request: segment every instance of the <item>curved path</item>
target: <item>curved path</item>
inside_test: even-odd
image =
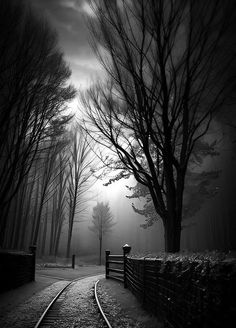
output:
[[[36,281],[39,279],[43,278],[47,278],[55,280],[71,280],[82,277],[100,274],[102,274],[106,271],[104,266],[98,266],[92,265],[90,266],[85,266],[77,267],[76,269],[68,268],[52,268],[54,267],[38,268],[36,270]]]

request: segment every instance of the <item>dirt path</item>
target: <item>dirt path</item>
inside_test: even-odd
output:
[[[45,299],[45,303],[50,297],[50,293],[52,293],[52,298],[56,292],[60,289],[60,286],[64,284],[68,281],[81,277],[83,277],[100,274],[104,274],[104,267],[100,266],[83,266],[76,269],[64,268],[45,268],[36,270],[35,282],[31,282],[17,288],[0,294],[0,327],[2,328],[1,319],[5,318],[7,314],[14,313],[16,308],[21,308],[21,304],[28,304],[32,298],[36,297],[36,299],[38,295],[44,295],[46,290],[48,295]],[[12,326],[7,326],[10,328]]]

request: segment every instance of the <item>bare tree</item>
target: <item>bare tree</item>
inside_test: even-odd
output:
[[[182,228],[191,226],[189,219],[193,217],[201,208],[204,203],[209,199],[215,196],[218,192],[218,187],[213,183],[219,176],[221,170],[208,170],[206,171],[202,169],[202,164],[207,155],[213,157],[220,155],[215,149],[216,142],[209,143],[199,140],[195,146],[194,150],[192,153],[186,173],[186,180],[183,198]],[[145,222],[140,226],[146,229],[154,224],[159,218],[157,214],[148,188],[138,182],[134,187],[127,186],[128,190],[133,194],[125,196],[130,199],[140,199],[144,204],[142,209],[136,207],[133,202],[132,206],[135,212],[145,217]]]
[[[117,223],[115,223],[108,203],[104,204],[103,202],[99,203],[99,201],[96,206],[93,208],[92,221],[92,226],[89,227],[90,230],[94,232],[98,236],[99,242],[99,265],[101,265],[101,257],[102,251],[103,239],[104,235],[112,230],[112,227]]]
[[[29,245],[33,243],[38,245],[38,254],[43,256],[46,252],[46,243],[49,242],[49,255],[57,255],[62,228],[66,213],[67,187],[68,172],[67,168],[68,160],[67,145],[68,147],[67,134],[50,141],[50,146],[48,143],[44,143],[41,148],[41,154],[35,159],[30,171],[25,177],[20,189],[14,197],[11,203],[4,241],[4,247],[18,249],[28,249]],[[50,227],[50,235],[48,232],[48,227]]]
[[[165,250],[169,252],[177,252],[180,248],[181,226],[183,210],[183,195],[188,164],[195,145],[207,132],[214,112],[221,107],[228,95],[232,90],[232,78],[228,73],[232,65],[232,58],[227,41],[227,28],[231,23],[234,1],[197,1],[192,0],[176,1],[157,0],[115,1],[102,0],[91,3],[95,16],[90,23],[96,53],[109,78],[105,84],[98,84],[81,97],[87,112],[86,131],[98,142],[110,150],[102,159],[109,168],[121,171],[110,182],[132,174],[138,182],[148,188],[156,213],[162,219],[165,232]]]
[[[75,89],[67,84],[71,73],[63,58],[63,54],[58,49],[56,36],[45,20],[37,18],[29,7],[22,1],[1,1],[0,6],[1,33],[0,40],[0,208],[1,212],[0,219],[0,245],[2,243],[6,225],[7,212],[12,199],[17,192],[25,176],[29,171],[42,141],[63,131],[65,125],[71,117],[65,114],[66,102],[71,100],[75,94]]]
[[[38,205],[36,215],[34,221],[34,235],[36,232],[37,243],[39,247],[39,255],[41,256],[45,255],[46,249],[45,247],[48,240],[49,248],[49,255],[56,255],[59,243],[65,213],[64,211],[66,203],[66,183],[68,174],[66,173],[67,157],[65,154],[65,149],[67,145],[66,141],[56,140],[58,141],[54,141],[53,147],[50,147],[43,159],[41,166],[39,183],[40,187],[37,193],[36,197],[38,197],[37,201]],[[50,232],[48,235],[48,228],[50,228]]]
[[[55,190],[52,201],[53,211],[52,209],[51,223],[50,244],[50,248],[49,253],[56,256],[58,252],[59,243],[61,235],[62,227],[65,220],[66,214],[66,208],[68,196],[67,191],[67,184],[69,175],[67,170],[68,158],[66,151],[64,154],[60,153],[58,158],[59,164],[59,171],[54,182],[55,186]]]
[[[50,145],[46,146],[45,152],[42,156],[40,175],[39,184],[40,184],[39,189],[35,196],[39,198],[38,201],[37,212],[35,217],[34,228],[32,236],[32,241],[30,242],[34,245],[38,244],[37,243],[41,221],[42,219],[42,213],[46,203],[50,200],[55,192],[57,185],[55,185],[55,181],[61,173],[60,171],[61,167],[61,163],[57,161],[57,158],[62,151],[65,146],[65,142],[60,140],[55,140],[51,139]],[[64,166],[62,169],[64,170]]]
[[[81,222],[81,217],[86,209],[86,203],[88,199],[87,193],[92,184],[93,169],[92,165],[94,161],[94,157],[89,144],[87,138],[79,127],[77,126],[71,134],[71,142],[69,164],[68,191],[68,232],[67,247],[66,256],[70,258],[70,251],[73,228],[76,216],[80,216],[76,222]]]

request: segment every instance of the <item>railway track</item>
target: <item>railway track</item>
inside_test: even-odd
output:
[[[86,277],[82,277],[75,279],[70,282],[59,291],[58,293],[50,303],[39,319],[37,323],[34,327],[35,328],[48,328],[52,326],[58,318],[59,314],[60,307],[64,300],[66,296],[65,293],[71,285],[83,279],[88,277],[87,275]],[[94,295],[98,309],[103,319],[105,326],[109,328],[113,328],[112,327],[103,311],[98,298],[97,293],[97,285],[99,281],[100,280],[97,280],[94,286]]]
[[[103,311],[98,298],[97,293],[97,285],[99,281],[99,279],[95,284],[94,289],[94,293],[96,302],[102,317],[103,317],[104,320],[108,328],[112,328],[112,327],[107,318],[104,312]]]

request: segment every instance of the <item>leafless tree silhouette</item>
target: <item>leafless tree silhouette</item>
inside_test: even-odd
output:
[[[7,213],[12,199],[17,192],[24,178],[29,171],[42,142],[46,139],[51,138],[53,134],[60,134],[71,117],[65,114],[66,102],[71,100],[75,95],[74,87],[68,86],[67,82],[71,73],[63,58],[63,55],[57,47],[57,37],[45,20],[36,17],[31,8],[22,1],[1,1],[0,6],[1,33],[0,40],[0,232],[0,244],[2,243],[6,225]]]
[[[69,257],[70,255],[70,251],[73,228],[75,220],[77,222],[81,222],[81,218],[83,214],[86,210],[86,204],[88,200],[87,192],[90,188],[92,184],[93,180],[93,167],[94,157],[91,151],[91,149],[86,136],[82,131],[82,129],[78,126],[71,134],[71,142],[69,162],[69,172],[67,188],[68,190],[68,230],[67,247],[66,256]]]
[[[92,8],[96,17],[91,19],[90,26],[93,38],[93,45],[96,53],[107,74],[108,79],[105,84],[99,83],[82,96],[82,101],[87,113],[86,129],[89,134],[102,145],[110,149],[109,153],[104,156],[104,163],[112,169],[120,170],[116,177],[109,182],[132,174],[138,182],[148,188],[157,214],[163,221],[165,233],[165,251],[176,252],[180,250],[181,225],[183,209],[183,196],[186,174],[190,157],[197,141],[205,135],[208,130],[213,115],[224,103],[228,95],[232,90],[232,76],[228,75],[233,63],[229,45],[225,41],[227,30],[231,23],[234,1],[203,1],[185,0],[181,1],[167,0],[108,1],[102,0],[91,3]]]

